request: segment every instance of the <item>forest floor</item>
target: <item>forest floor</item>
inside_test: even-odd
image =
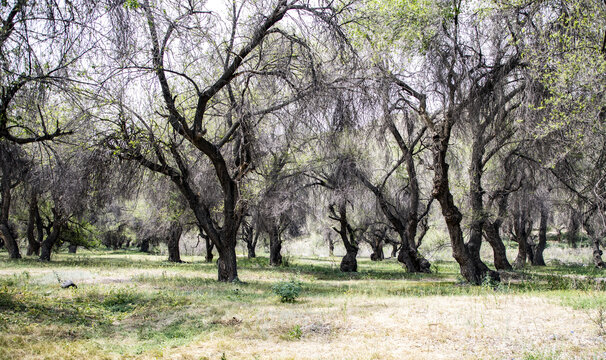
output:
[[[506,274],[501,285],[470,286],[461,283],[455,262],[434,261],[432,275],[407,274],[393,259],[377,262],[359,259],[359,273],[345,274],[338,271],[339,258],[288,258],[288,266],[269,268],[267,258],[239,259],[239,277],[244,282],[231,284],[216,283],[216,265],[203,263],[200,258],[184,257],[185,264],[170,264],[162,257],[129,251],[107,252],[83,252],[79,254],[56,254],[51,263],[41,263],[33,259],[10,261],[0,252],[0,359],[13,359],[309,359],[606,359],[606,295],[601,277],[605,274],[590,266],[554,265]],[[299,280],[304,288],[295,303],[281,303],[270,287],[277,282],[292,279]],[[79,288],[61,289],[58,280],[73,280]]]

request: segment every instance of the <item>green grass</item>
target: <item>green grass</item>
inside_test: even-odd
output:
[[[228,336],[234,327],[221,320],[243,306],[251,309],[272,306],[305,306],[306,302],[314,300],[317,306],[333,306],[332,300],[342,298],[452,296],[487,296],[531,294],[548,298],[575,309],[588,309],[606,307],[603,282],[595,281],[604,274],[590,267],[563,265],[524,269],[496,286],[472,286],[462,283],[455,262],[435,262],[432,274],[408,274],[393,260],[378,262],[360,259],[358,273],[341,273],[338,269],[338,258],[291,258],[288,266],[272,268],[265,257],[238,260],[241,283],[228,284],[215,282],[216,265],[197,261],[181,264],[166,263],[161,257],[125,251],[96,252],[80,255],[56,254],[51,263],[42,263],[32,259],[8,260],[5,253],[0,254],[0,358],[56,355],[53,351],[45,350],[45,344],[71,343],[74,350],[64,356],[76,358],[82,354],[92,357],[150,355],[177,346],[185,345],[210,334]],[[295,304],[279,304],[279,299],[272,291],[273,283],[294,278],[302,283],[301,296]],[[80,286],[76,289],[60,289],[56,278],[73,279]],[[20,343],[29,344],[26,353],[17,351]],[[528,354],[527,359],[547,358]]]

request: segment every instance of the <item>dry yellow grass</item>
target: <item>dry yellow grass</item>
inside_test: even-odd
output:
[[[169,359],[220,359],[223,354],[228,359],[451,359],[520,359],[531,354],[551,355],[559,359],[606,359],[606,346],[603,339],[597,336],[595,327],[589,322],[585,313],[560,306],[545,298],[528,296],[498,295],[475,297],[461,296],[447,297],[399,298],[341,297],[337,299],[313,299],[302,304],[280,305],[233,309],[228,315],[242,319],[242,323],[223,333],[213,334],[185,347],[163,351],[163,357]],[[301,328],[301,339],[288,339],[288,332],[297,326]]]

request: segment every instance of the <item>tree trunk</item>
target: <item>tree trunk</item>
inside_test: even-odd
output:
[[[372,249],[373,251],[370,257],[372,261],[380,261],[384,260],[383,241],[379,240],[371,244]]]
[[[140,251],[145,253],[149,253],[150,243],[150,239],[147,237],[143,239],[142,240],[140,244]]]
[[[347,250],[346,254],[343,258],[340,264],[340,270],[343,272],[357,272],[357,259],[356,259],[358,251],[358,248],[350,247]]]
[[[21,258],[18,244],[12,231],[9,222],[9,216],[11,201],[11,194],[10,181],[7,176],[3,176],[1,182],[2,197],[0,219],[0,235],[9,254],[9,258],[13,259],[17,259]]]
[[[547,236],[546,237],[547,229],[547,225],[549,213],[547,206],[542,203],[540,213],[540,220],[539,231],[538,242],[534,250],[532,265],[535,266],[546,266],[543,255],[544,250],[546,246]]]
[[[334,241],[332,237],[332,232],[330,229],[326,229],[328,230],[325,230],[324,239],[328,245],[329,252],[329,256],[332,257],[334,256]]]
[[[459,265],[461,274],[469,283],[480,285],[488,274],[493,279],[498,280],[499,276],[497,272],[492,271],[482,262],[473,256],[465,244],[461,225],[462,215],[457,207],[454,203],[454,199],[449,187],[448,170],[449,166],[446,161],[446,157],[451,130],[451,126],[450,119],[444,119],[445,123],[440,127],[436,129],[433,138],[433,158],[434,173],[433,196],[437,199],[441,206],[442,212],[444,218],[449,232],[452,248],[453,256]]]
[[[168,260],[170,262],[181,263],[179,246],[182,233],[183,229],[181,225],[177,223],[173,223],[170,227],[167,241],[169,255]]]
[[[26,254],[29,256],[34,255],[38,256],[40,251],[40,241],[36,237],[34,232],[37,222],[41,221],[38,209],[37,198],[36,193],[32,192],[30,200],[29,209],[29,213],[27,231],[28,246]],[[41,233],[42,230],[39,226],[38,233]]]
[[[485,146],[483,136],[484,127],[481,123],[474,133],[472,149],[472,156],[469,169],[470,183],[470,189],[469,193],[472,216],[470,227],[470,234],[469,239],[466,245],[474,262],[481,263],[480,253],[481,249],[483,234],[483,229],[485,221],[485,216],[483,200],[482,178],[483,170],[482,164],[484,156],[484,150]]]
[[[55,224],[54,222],[53,228],[51,232],[41,244],[41,251],[39,260],[43,261],[50,261],[52,249],[58,239],[62,226],[59,221],[55,219]]]
[[[499,192],[498,197],[498,214],[496,219],[491,222],[488,219],[484,224],[484,232],[487,240],[493,250],[494,265],[497,270],[502,270],[511,271],[513,268],[507,258],[506,248],[500,235],[500,229],[507,212],[507,208],[509,195],[507,190]]]
[[[77,251],[78,245],[70,244],[68,247],[68,253],[73,254],[75,254]]]
[[[212,263],[214,256],[213,252],[214,246],[213,242],[212,241],[209,236],[202,231],[200,231],[200,235],[205,241],[205,262],[208,263]]]
[[[514,214],[514,228],[515,234],[518,244],[518,253],[513,265],[514,269],[519,269],[523,268],[526,264],[526,259],[533,256],[530,254],[532,250],[528,241],[532,227],[532,221],[529,221],[527,211],[526,209],[521,209],[520,211]]]
[[[579,237],[580,219],[580,215],[576,209],[571,209],[571,212],[569,222],[567,237],[568,242],[569,246],[573,248],[577,248],[578,244]]]
[[[256,258],[256,246],[258,242],[258,239],[260,235],[260,231],[257,230],[254,235],[251,241],[252,242],[247,243],[247,255],[249,259],[254,258]]]
[[[396,258],[398,253],[398,246],[399,244],[395,242],[394,242],[390,245],[392,245],[391,256],[391,258]]]
[[[280,236],[280,233],[278,225],[271,225],[269,230],[270,244],[270,253],[269,264],[272,266],[278,266],[282,264],[281,246],[282,244]]]
[[[218,271],[218,281],[225,282],[229,282],[238,281],[237,266],[237,259],[234,247],[229,248],[222,251],[219,248],[219,257],[217,261]]]
[[[500,235],[500,221],[490,222],[488,221],[484,223],[484,231],[486,239],[491,246],[493,250],[494,265],[497,270],[505,270],[509,271],[513,269],[507,258],[506,249],[504,244]]]
[[[600,236],[595,230],[592,224],[590,223],[591,219],[587,218],[588,219],[584,219],[584,225],[587,232],[592,241],[592,254],[593,262],[596,268],[605,269],[606,265],[602,259],[603,252],[600,248],[600,239],[604,235]]]

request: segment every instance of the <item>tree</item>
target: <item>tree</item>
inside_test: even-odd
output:
[[[191,2],[186,6],[166,3],[154,3],[147,0],[130,7],[133,19],[147,26],[146,52],[141,53],[142,60],[126,67],[151,72],[160,88],[162,107],[168,111],[162,114],[179,140],[188,144],[211,165],[222,196],[221,215],[215,215],[193,189],[187,165],[189,161],[176,151],[175,144],[168,146],[177,166],[169,166],[156,143],[153,145],[157,162],[129,149],[131,158],[152,170],[170,177],[177,185],[193,211],[202,231],[207,234],[219,252],[218,281],[233,281],[238,279],[235,250],[237,234],[247,206],[240,196],[241,183],[254,167],[249,140],[254,134],[256,120],[291,105],[311,92],[318,80],[311,47],[296,33],[277,27],[289,12],[299,12],[316,19],[334,29],[338,28],[337,11],[331,6],[311,7],[303,3],[283,0],[273,3],[254,5],[255,16],[244,20],[247,3],[233,3],[226,23],[227,35],[215,32],[224,28],[211,22],[223,20],[212,16],[212,11],[203,8],[203,3]],[[201,63],[185,67],[183,62],[172,63],[174,56],[178,59],[196,58],[208,60],[202,64],[215,67],[200,74]],[[183,43],[199,43],[198,50],[190,47],[181,56],[175,55],[176,47],[170,47],[173,43],[187,39]],[[260,87],[268,76],[275,81],[267,92]],[[290,54],[278,55],[277,47],[290,49]],[[153,142],[161,140],[159,136],[148,136],[147,140]],[[212,30],[216,38],[207,39],[206,34]],[[296,52],[304,56],[293,57]]]

